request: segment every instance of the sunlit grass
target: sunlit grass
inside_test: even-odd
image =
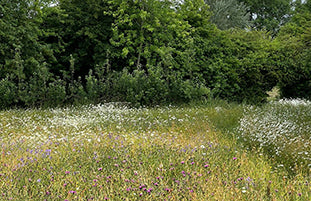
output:
[[[308,200],[311,196],[309,178],[303,171],[297,170],[295,176],[290,177],[284,167],[274,168],[279,162],[260,152],[241,148],[237,142],[239,135],[234,133],[240,124],[240,119],[248,116],[244,111],[245,106],[224,104],[184,107],[130,108],[124,104],[105,104],[59,109],[48,109],[10,110],[0,112],[1,157],[0,162],[0,184],[1,200],[249,200]]]

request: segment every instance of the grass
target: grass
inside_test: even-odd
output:
[[[289,172],[294,174],[297,170],[302,169],[306,174],[310,173],[311,165],[311,109],[311,102],[303,100],[296,99],[294,100],[282,100],[265,105],[261,107],[245,107],[243,116],[240,120],[240,126],[238,127],[240,140],[242,141],[246,148],[250,148],[255,147],[260,149],[272,158],[273,158],[277,161],[279,166],[284,166]]]
[[[286,157],[286,154],[270,154],[281,143],[286,143],[290,138],[284,138],[276,143],[271,143],[266,147],[261,145],[256,137],[268,121],[272,124],[266,129],[279,135],[279,131],[273,127],[273,118],[261,122],[253,121],[254,117],[262,118],[273,108],[277,117],[281,117],[286,108],[293,107],[283,119],[293,122],[299,114],[300,119],[294,122],[295,126],[289,130],[294,137],[303,136],[304,142],[310,142],[309,127],[310,113],[300,114],[311,105],[307,103],[301,110],[290,104],[278,103],[254,108],[247,106],[223,103],[177,107],[133,108],[117,103],[53,109],[8,110],[0,112],[0,143],[2,148],[0,162],[0,200],[310,200],[311,194],[310,178],[306,168],[295,168],[295,174],[288,171],[282,159],[295,161],[295,157]],[[291,149],[285,147],[288,153],[295,151],[298,146],[301,151],[302,143],[291,144]],[[308,158],[299,158],[299,165],[308,165]],[[308,147],[304,151],[309,151]]]

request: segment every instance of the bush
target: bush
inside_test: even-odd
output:
[[[66,84],[63,80],[59,79],[56,79],[48,85],[46,97],[46,102],[43,104],[46,106],[53,106],[51,107],[57,106],[61,106],[65,103],[66,97]]]
[[[166,102],[168,90],[167,84],[160,73],[152,70],[150,68],[148,76],[145,71],[141,70],[135,70],[131,73],[125,69],[121,72],[113,72],[109,77],[107,81],[110,83],[109,87],[109,94],[113,94],[115,97],[109,96],[114,100],[130,102],[134,104],[145,105],[158,104]]]
[[[279,61],[283,64],[282,67],[282,73],[280,77],[280,81],[279,85],[282,98],[302,98],[311,99],[311,50],[310,46],[311,34],[311,17],[310,6],[308,11],[304,11],[293,16],[290,22],[283,27],[282,28],[278,37],[277,40],[280,41],[280,46],[279,50],[278,55],[283,55],[283,59]]]
[[[170,102],[188,102],[192,100],[200,99],[203,97],[208,95],[209,90],[202,83],[197,80],[184,79],[180,73],[176,72],[172,72],[166,75],[161,67],[148,66],[147,71],[139,69],[130,72],[125,68],[120,72],[111,72],[104,76],[96,71],[94,76],[91,70],[89,74],[86,78],[86,92],[89,101],[102,102],[103,100],[108,101],[114,101],[129,102],[135,105],[151,105],[162,104]]]
[[[310,69],[311,63],[307,60],[309,60],[310,50],[300,49],[299,41],[293,40],[288,40],[284,45],[280,51],[286,56],[283,61],[282,73],[280,77],[279,85],[281,97],[286,98],[298,98],[311,99],[311,67]],[[297,51],[301,51],[301,53],[297,55]],[[295,44],[288,44],[293,43]]]
[[[210,91],[209,90],[201,81],[197,80],[183,79],[183,78],[179,72],[174,72],[173,74],[169,75],[169,89],[170,87],[169,94],[168,94],[170,102],[188,102],[198,100],[208,96]]]
[[[16,84],[13,82],[7,77],[5,78],[0,80],[0,108],[2,109],[10,106],[16,103],[17,99],[16,101],[17,88]]]
[[[213,97],[233,101],[251,103],[260,103],[266,101],[267,96],[266,92],[272,89],[277,83],[277,75],[278,67],[275,63],[274,57],[275,49],[273,42],[267,33],[260,31],[230,30],[226,32],[222,32],[215,30],[213,32],[205,33],[205,39],[198,37],[196,42],[197,48],[197,65],[200,66],[201,73],[203,76],[207,85],[211,90]]]

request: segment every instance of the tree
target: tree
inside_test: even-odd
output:
[[[190,34],[191,30],[191,26],[187,21],[183,20],[182,16],[176,12],[175,4],[170,1],[146,0],[136,1],[120,0],[118,1],[112,1],[111,6],[116,9],[113,15],[115,16],[115,20],[113,24],[113,36],[110,41],[115,48],[113,57],[119,60],[123,61],[123,66],[128,66],[132,72],[132,70],[141,68],[146,70],[148,65],[162,65],[168,68],[177,67],[183,66],[183,62],[178,59],[185,51],[184,45],[191,44],[191,38]]]
[[[257,29],[264,29],[271,32],[275,35],[278,31],[280,27],[284,25],[290,18],[292,5],[291,6],[292,0],[239,0],[239,2],[242,2],[249,7],[249,8],[248,12],[251,13],[250,18],[253,22],[253,27]]]
[[[306,98],[311,99],[311,42],[311,2],[307,1],[306,3],[299,5],[295,11],[295,13],[289,22],[283,27],[281,29],[276,39],[280,42],[281,46],[278,54],[286,55],[282,61],[282,75],[280,78],[280,83],[281,95],[284,97],[289,97],[296,98],[294,97]]]
[[[212,23],[216,24],[218,28],[224,30],[232,28],[245,28],[251,26],[252,24],[250,19],[251,15],[249,12],[249,7],[247,6],[242,2],[238,2],[238,0],[205,0],[205,1],[210,7],[211,12],[212,10],[212,15],[210,19]]]
[[[45,34],[41,39],[44,43],[49,44],[52,48],[53,51],[49,58],[52,65],[52,71],[57,74],[60,74],[60,71],[69,71],[71,54],[75,60],[74,70],[76,79],[79,76],[83,77],[88,74],[89,70],[94,68],[97,65],[105,63],[108,57],[107,54],[111,48],[109,40],[112,36],[111,25],[113,21],[113,17],[108,12],[110,8],[107,1],[87,0],[59,0],[56,6],[48,7],[44,10],[44,19],[42,22],[41,27]]]
[[[41,51],[46,47],[38,42],[38,38],[42,32],[38,28],[38,24],[41,19],[40,2],[28,0],[23,1],[15,0],[3,0],[0,5],[0,74],[0,78],[4,78],[9,73],[15,74],[18,67],[21,72],[20,75],[24,74],[28,77],[43,63],[44,59],[41,53]]]

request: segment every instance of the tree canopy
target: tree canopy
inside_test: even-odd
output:
[[[257,103],[266,101],[266,92],[278,84],[284,97],[299,97],[310,98],[311,32],[311,1],[302,1],[278,0],[274,1],[224,0],[186,0],[182,1],[164,0],[48,0],[2,0],[0,6],[0,107],[21,106],[54,106],[67,104],[94,103],[106,101],[126,101],[135,104],[158,104],[176,102],[185,102],[205,98],[219,98],[240,102]]]
[[[276,33],[282,25],[283,25],[289,20],[292,13],[291,12],[292,4],[292,0],[272,0],[274,1],[268,0],[238,0],[248,6],[248,12],[252,14],[251,15],[250,17],[253,22],[253,27],[257,29],[264,29],[273,33]]]
[[[240,2],[237,0],[207,0],[205,1],[210,7],[211,12],[212,10],[212,14],[211,21],[215,24],[216,24],[218,28],[224,30],[232,28],[246,28],[251,26],[252,24],[251,17],[251,13],[249,12],[250,8],[242,2]]]

